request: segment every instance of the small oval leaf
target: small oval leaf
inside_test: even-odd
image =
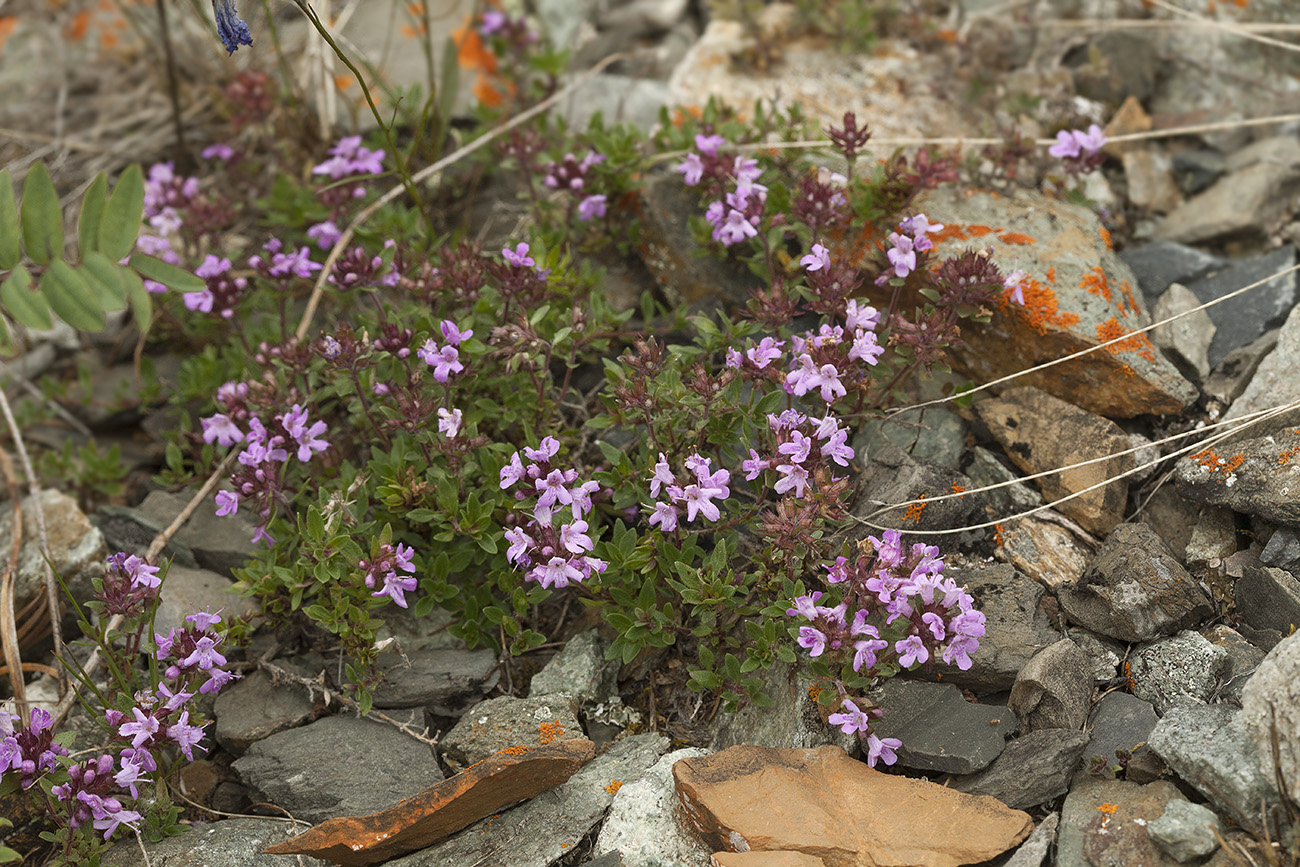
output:
[[[54,259],[40,281],[39,286],[54,313],[74,328],[94,332],[104,330],[104,321],[97,295],[82,275],[60,259]]]
[[[42,294],[31,288],[32,280],[30,273],[22,264],[15,266],[4,282],[0,284],[0,302],[7,314],[26,327],[38,330],[45,330],[54,327],[48,304]]]
[[[82,265],[79,269],[91,287],[98,294],[100,310],[118,310],[126,305],[126,292],[121,279],[118,266],[102,253],[91,252],[84,255]]]
[[[61,213],[56,192],[47,169],[43,164],[38,162],[31,167],[24,182],[21,209],[21,220],[23,244],[29,257],[33,262],[43,265],[62,254],[64,238]]]
[[[143,176],[139,165],[132,165],[122,174],[107,201],[99,231],[99,249],[113,261],[118,261],[128,256],[135,246],[143,218],[144,200]]]
[[[78,239],[79,251],[83,259],[91,252],[99,249],[99,234],[107,199],[107,177],[102,171],[95,178],[83,197],[78,222]]]
[[[163,284],[176,291],[186,293],[202,291],[207,288],[206,281],[192,273],[148,255],[138,253],[130,257],[130,264],[141,276]]]
[[[21,254],[19,241],[20,235],[20,225],[12,180],[9,170],[0,170],[0,269],[8,270],[13,269],[18,262]]]
[[[151,294],[146,290],[140,277],[134,270],[124,266],[119,266],[119,273],[137,324],[142,334],[147,333],[152,320],[153,308]]]

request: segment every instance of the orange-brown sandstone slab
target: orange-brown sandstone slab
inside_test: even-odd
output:
[[[836,747],[779,750],[754,746],[736,746],[712,755],[681,760],[673,769],[683,821],[717,851],[797,851],[820,858],[829,867],[949,867],[986,861],[1024,840],[1034,828],[1029,814],[1008,808],[991,797],[966,795],[929,782],[883,774],[852,758]]]

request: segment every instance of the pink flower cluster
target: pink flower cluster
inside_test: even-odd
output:
[[[854,455],[853,448],[847,444],[848,429],[840,426],[839,420],[829,413],[823,418],[814,418],[793,410],[786,410],[779,415],[769,414],[767,419],[776,444],[775,453],[766,458],[750,448],[750,457],[740,464],[747,480],[752,481],[768,470],[775,470],[779,477],[774,486],[775,493],[783,495],[793,492],[794,497],[802,499],[812,484],[818,469],[833,463],[846,468]]]
[[[933,242],[928,238],[928,233],[937,233],[944,228],[943,224],[930,223],[925,214],[918,214],[900,221],[899,226],[901,232],[892,232],[888,237],[891,246],[887,253],[887,257],[893,269],[893,277],[904,278],[918,268],[917,254],[927,252],[933,249]],[[890,279],[890,271],[885,271],[877,281],[881,285]]]
[[[694,522],[700,514],[711,521],[718,521],[721,515],[718,505],[712,500],[728,498],[729,494],[730,471],[721,468],[715,471],[711,467],[711,460],[696,453],[689,456],[684,462],[687,470],[693,474],[694,481],[682,486],[672,471],[664,454],[660,452],[659,459],[649,480],[651,496],[657,498],[663,493],[669,500],[656,502],[649,522],[650,526],[658,525],[662,532],[671,532],[676,529],[684,509],[687,522]]]
[[[524,579],[539,582],[543,588],[563,588],[605,571],[608,563],[589,554],[594,548],[586,518],[592,509],[592,495],[601,489],[596,481],[579,482],[577,469],[560,469],[553,464],[559,449],[559,441],[549,436],[542,439],[537,448],[525,447],[522,453],[529,463],[525,464],[517,450],[500,473],[500,486],[503,490],[522,482],[515,495],[518,500],[536,497],[532,514],[525,524],[507,529],[504,536],[510,543],[506,559],[516,567],[529,569]]]
[[[560,162],[551,162],[546,166],[543,182],[547,188],[571,192],[582,197],[577,209],[577,214],[580,220],[585,221],[605,217],[607,210],[607,195],[590,192],[588,174],[593,167],[605,161],[605,156],[589,149],[586,155],[580,160],[572,153],[567,153]]]
[[[362,559],[357,566],[364,571],[364,582],[368,588],[373,588],[379,583],[381,587],[371,595],[375,597],[389,596],[396,605],[403,608],[408,607],[404,594],[415,590],[417,586],[417,579],[409,576],[399,576],[396,570],[415,572],[413,548],[399,544],[395,547],[388,543],[380,546],[378,556],[373,560]]]

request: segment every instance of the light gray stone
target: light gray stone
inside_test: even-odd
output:
[[[810,688],[814,686],[813,682],[798,675],[793,666],[777,661],[770,668],[753,673],[763,682],[763,691],[775,701],[772,706],[762,708],[749,704],[734,713],[720,713],[715,716],[713,736],[709,740],[715,751],[744,743],[780,749],[807,748],[835,744],[851,754],[859,747],[857,734],[847,735],[824,720],[816,699]]]
[[[1130,659],[1130,677],[1133,683],[1132,691],[1134,696],[1151,702],[1158,714],[1164,714],[1179,698],[1190,698],[1202,702],[1208,702],[1229,668],[1227,649],[1211,643],[1202,635],[1194,631],[1184,630],[1174,637],[1158,641],[1135,652]]]
[[[1275,568],[1247,566],[1242,577],[1235,582],[1233,588],[1234,601],[1241,620],[1240,627],[1241,633],[1267,651],[1300,625],[1300,582],[1290,572]]]
[[[214,612],[221,611],[224,623],[228,623],[241,616],[258,614],[258,606],[254,599],[237,595],[234,591],[234,582],[224,575],[205,569],[190,569],[174,565],[168,569],[161,589],[159,606],[155,615],[154,630],[165,635],[173,628],[180,630],[189,625],[185,618],[197,612],[207,611]]]
[[[1119,761],[1118,752],[1122,750],[1130,756],[1136,756],[1148,750],[1147,741],[1152,730],[1158,722],[1158,717],[1150,703],[1125,692],[1115,691],[1104,694],[1093,709],[1090,725],[1091,738],[1082,758],[1087,762],[1097,755],[1106,759],[1107,767],[1114,767]]]
[[[559,694],[526,699],[509,696],[502,696],[480,702],[467,710],[456,725],[442,737],[439,745],[444,760],[453,765],[462,767],[472,765],[503,749],[514,746],[533,746],[583,736],[583,730],[576,716],[576,705],[571,696]]]
[[[618,662],[605,659],[605,651],[608,645],[594,628],[574,637],[565,646],[531,681],[529,696],[534,697],[562,693],[570,695],[582,703],[601,703],[609,700],[617,690]]]
[[[176,540],[186,545],[193,553],[200,567],[230,578],[234,570],[241,568],[256,554],[257,549],[251,541],[255,526],[240,514],[218,518],[214,509],[200,506],[175,536]],[[144,519],[160,526],[167,527],[188,503],[193,493],[185,492],[177,494],[164,491],[152,491],[136,509]]]
[[[1030,732],[1040,729],[1062,729],[1081,730],[1086,720],[1093,693],[1093,682],[1090,660],[1077,644],[1067,637],[1038,652],[1020,672],[1011,691],[1008,705],[1018,718],[1021,732]]]
[[[278,732],[300,725],[309,718],[313,710],[313,702],[308,698],[306,690],[298,686],[274,683],[270,675],[259,668],[222,690],[215,700],[213,713],[216,718],[214,738],[226,750],[237,757],[243,755],[252,744]]]
[[[40,494],[52,569],[68,586],[69,591],[80,600],[89,598],[92,591],[92,580],[102,574],[107,556],[103,536],[81,511],[75,500],[54,489],[46,489]],[[13,585],[13,607],[18,612],[36,600],[46,598],[45,564],[38,533],[32,496],[28,495],[21,502],[22,538]],[[13,543],[13,502],[0,503],[0,548],[6,562]]]
[[[1167,855],[1183,863],[1212,854],[1220,846],[1214,832],[1223,832],[1222,823],[1217,814],[1204,806],[1184,800],[1175,799],[1169,802],[1163,815],[1147,823],[1147,830],[1150,837]]]
[[[1174,283],[1161,296],[1152,313],[1153,320],[1157,322],[1182,314],[1187,314],[1166,325],[1157,327],[1152,333],[1152,340],[1184,375],[1194,382],[1203,382],[1211,371],[1208,353],[1216,328],[1208,313],[1204,310],[1189,313],[1202,303],[1188,288],[1180,283]]]
[[[1041,867],[1056,838],[1056,831],[1059,824],[1060,814],[1054,811],[1040,821],[1028,838],[1020,846],[1003,867]]]
[[[1271,536],[1260,555],[1260,559],[1264,564],[1286,570],[1293,573],[1300,571],[1300,531],[1290,527],[1279,527]]]
[[[1273,350],[1263,357],[1249,383],[1224,416],[1225,420],[1237,419],[1259,411],[1300,400],[1300,378],[1293,374],[1300,366],[1300,304],[1293,308],[1279,331],[1277,343]],[[1300,411],[1293,410],[1269,420],[1267,428],[1252,427],[1248,436],[1257,436],[1265,432],[1295,425]]]
[[[677,821],[677,795],[671,767],[679,760],[711,754],[708,750],[689,748],[666,754],[637,780],[623,785],[614,797],[610,810],[592,851],[597,855],[618,851],[627,867],[654,867],[661,864],[708,867],[710,852],[697,837],[684,830]]]
[[[146,860],[134,835],[125,835],[126,839],[115,844],[102,858],[102,863],[126,867],[143,867],[165,865],[172,867],[287,867],[300,864],[309,867],[327,867],[328,862],[305,856],[262,855],[264,848],[286,841],[304,830],[292,822],[258,818],[233,818],[205,824],[195,824],[185,833],[144,845],[149,856]]]
[[[1193,574],[1202,575],[1208,570],[1218,568],[1222,561],[1236,552],[1236,535],[1235,518],[1231,509],[1207,505],[1202,510],[1186,546],[1184,556],[1184,563]]]
[[[1083,777],[1074,784],[1064,802],[1057,836],[1056,867],[1095,867],[1099,865],[1148,865],[1152,867],[1173,867],[1177,863],[1163,854],[1149,838],[1146,831],[1147,824],[1163,813],[1168,802],[1183,799],[1176,786],[1166,780],[1141,785],[1134,782]]]
[[[1284,638],[1268,654],[1247,682],[1242,694],[1242,718],[1248,727],[1257,750],[1258,759],[1267,774],[1275,768],[1272,753],[1272,731],[1277,730],[1280,768],[1284,783],[1293,801],[1300,801],[1300,632]]]

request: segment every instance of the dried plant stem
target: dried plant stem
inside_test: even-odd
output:
[[[20,642],[14,610],[15,579],[21,550],[23,528],[20,491],[9,454],[0,448],[0,467],[3,471],[13,507],[12,515],[11,546],[0,583],[0,635],[7,672],[10,680],[19,715],[25,719],[28,713],[25,691],[24,668],[21,658]]]

